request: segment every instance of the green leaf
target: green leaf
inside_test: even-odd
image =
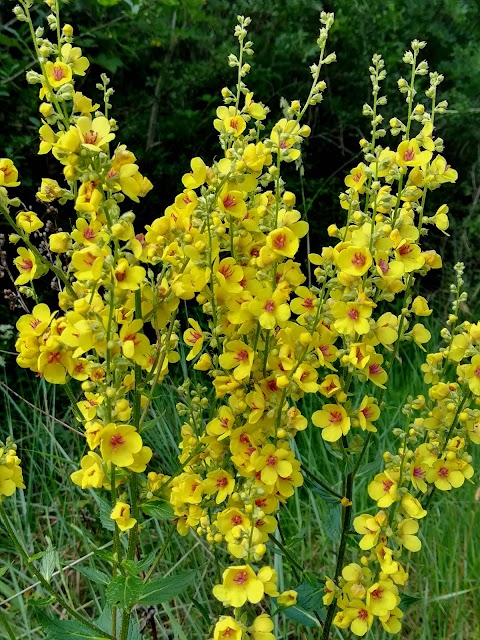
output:
[[[112,511],[112,507],[107,501],[100,497],[96,496],[96,501],[99,508],[99,516],[102,527],[107,530],[113,532],[115,529],[115,522],[109,517]]]
[[[282,612],[287,618],[295,622],[304,626],[311,627],[320,627],[320,623],[315,614],[308,611],[301,607],[298,604],[293,606],[285,608]]]
[[[311,612],[315,611],[320,612],[323,608],[323,603],[322,599],[324,594],[324,584],[316,580],[314,584],[307,582],[303,582],[294,589],[297,591],[297,604],[306,610]]]
[[[173,520],[175,516],[174,517],[173,509],[171,505],[165,501],[159,500],[147,502],[141,505],[141,509],[146,515],[154,517],[160,520]]]
[[[128,575],[125,576],[119,575],[112,580],[107,588],[106,597],[108,603],[113,606],[117,606],[123,608],[129,608],[138,603],[144,587],[141,577]]]
[[[109,640],[108,635],[100,634],[90,629],[86,626],[79,622],[75,621],[55,620],[50,618],[39,609],[36,613],[37,618],[42,629],[46,634],[46,640],[79,640],[83,639],[94,640]]]
[[[400,609],[404,612],[406,612],[409,607],[422,599],[418,597],[410,595],[402,594],[401,595],[401,602],[399,606]]]
[[[313,493],[317,495],[326,502],[333,503],[339,503],[339,499],[331,494],[326,490],[311,479],[305,476],[304,486],[308,489]]]
[[[77,571],[83,575],[91,582],[95,584],[101,584],[106,585],[110,582],[111,578],[106,574],[96,569],[87,567],[77,567]]]
[[[331,541],[335,543],[339,541],[340,537],[340,530],[341,508],[340,503],[336,502],[335,504],[331,503],[327,503],[325,513],[325,518],[323,523],[325,532],[328,537]]]
[[[143,594],[140,596],[139,604],[144,605],[156,605],[171,600],[187,589],[194,580],[197,573],[195,570],[190,572],[176,576],[154,580],[145,585]]]

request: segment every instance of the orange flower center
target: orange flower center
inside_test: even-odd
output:
[[[109,441],[111,446],[115,450],[119,447],[125,444],[125,440],[122,434],[115,434],[113,435],[112,435]]]
[[[242,585],[246,583],[248,580],[248,575],[246,571],[239,571],[233,580],[234,583],[238,585]]]
[[[98,138],[98,133],[92,130],[87,131],[89,132],[84,132],[83,135],[84,143],[87,144],[94,144],[97,142]]]
[[[276,248],[279,249],[283,249],[286,245],[287,241],[286,234],[282,233],[276,235],[273,243]]]
[[[265,303],[264,308],[264,310],[268,312],[273,312],[276,306],[274,301],[273,300],[269,300]]]
[[[351,264],[356,267],[362,267],[365,265],[366,261],[366,257],[361,253],[356,253],[353,257],[351,261]]]
[[[239,362],[240,362],[244,361],[248,359],[248,352],[245,350],[241,350],[235,355],[235,359]]]
[[[226,194],[228,195],[223,199],[223,204],[226,208],[235,206],[236,202],[234,197],[230,194]]]
[[[449,472],[448,468],[443,466],[439,468],[438,473],[439,477],[443,478],[447,478],[449,473]]]
[[[277,465],[277,461],[278,461],[277,457],[273,455],[270,455],[266,461],[266,465],[271,467],[275,467]]]
[[[413,148],[409,148],[404,152],[403,157],[404,161],[407,162],[412,161],[415,157],[415,152]]]
[[[337,411],[331,411],[330,413],[329,422],[335,424],[341,422],[343,417],[341,412]]]

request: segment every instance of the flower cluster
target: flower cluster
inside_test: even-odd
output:
[[[17,455],[17,445],[8,437],[5,443],[0,442],[0,503],[6,497],[13,495],[17,488],[24,489],[23,478],[21,466],[21,461]]]
[[[369,484],[368,493],[380,509],[374,514],[361,514],[353,520],[354,530],[361,535],[359,546],[365,553],[361,558],[361,565],[353,563],[344,567],[337,584],[328,578],[324,603],[329,604],[336,598],[341,611],[335,616],[334,623],[343,628],[349,627],[357,635],[364,635],[372,624],[374,616],[378,616],[385,630],[395,634],[401,630],[398,586],[403,586],[408,578],[407,568],[402,562],[403,552],[416,552],[420,550],[419,521],[427,515],[426,509],[435,489],[446,491],[460,487],[473,475],[469,444],[480,444],[480,325],[468,322],[458,323],[459,305],[467,299],[467,294],[461,291],[463,266],[460,262],[456,267],[458,283],[452,287],[455,299],[449,321],[450,328],[442,330],[441,334],[445,344],[438,352],[429,354],[423,368],[425,383],[429,385],[428,397],[421,395],[411,399],[404,407],[405,429],[395,429],[394,433],[400,440],[400,446],[396,454],[388,451],[384,452],[385,469]]]
[[[294,437],[309,425],[299,400],[314,393],[320,405],[310,418],[331,450],[354,470],[346,477],[342,502],[344,534],[349,532],[355,473],[381,418],[390,373],[402,343],[408,340],[424,350],[431,336],[421,320],[432,313],[425,298],[414,294],[415,280],[442,265],[440,255],[421,246],[430,224],[445,232],[448,227],[448,206],[427,217],[426,194],[457,177],[443,156],[443,141],[435,135],[435,116],[445,111],[447,104],[436,100],[442,76],[432,72],[426,93],[430,107],[417,100],[417,79],[428,74],[428,65],[418,58],[426,43],[414,41],[403,61],[411,67],[411,81],[398,80],[407,105],[406,119],[391,118],[389,133],[399,141],[391,147],[380,144],[387,134],[379,108],[387,103],[379,88],[386,74],[381,56],[374,55],[370,69],[373,103],[363,107],[371,125],[370,140],[362,139],[363,160],[347,175],[339,206],[346,212],[346,224],[328,228],[336,243],[310,255],[306,275],[296,255],[309,227],[296,206],[296,196],[285,188],[284,167],[300,160],[301,146],[311,129],[301,122],[308,107],[320,103],[327,84],[319,78],[323,68],[336,60],[325,49],[334,14],[321,13],[318,63],[311,65],[312,89],[304,104],[294,99],[280,120],[267,129],[268,108],[255,99],[245,82],[254,45],[246,38],[250,19],[239,16],[235,34],[239,42],[239,55],[230,54],[229,63],[238,73],[236,92],[224,87],[214,123],[224,157],[210,164],[197,156],[182,179],[183,189],[161,215],[136,234],[132,211],[121,212],[123,202],[144,197],[153,185],[140,173],[134,155],[116,140],[117,123],[109,117],[111,87],[102,75],[103,107],[75,90],[75,77],[85,74],[89,62],[72,43],[72,26],[60,26],[58,12],[48,18],[57,32],[57,43],[46,39],[41,28],[33,34],[42,73],[28,72],[28,82],[40,84],[40,154],[52,154],[62,165],[66,186],[45,177],[37,194],[39,202],[70,204],[77,215],[73,230],[50,234],[48,254],[40,252],[32,235],[44,225],[40,215],[21,209],[13,219],[7,188],[19,185],[13,162],[0,159],[0,208],[15,231],[12,241],[21,243],[16,260],[19,292],[36,300],[32,310],[18,320],[18,364],[67,389],[89,449],[70,478],[82,488],[106,489],[111,495],[117,558],[121,560],[120,532],[129,531],[128,559],[134,560],[141,505],[161,497],[171,503],[180,535],[194,530],[212,545],[223,546],[231,559],[212,595],[227,609],[213,627],[213,640],[273,640],[274,620],[265,611],[272,596],[280,608],[296,603],[296,591],[278,592],[276,572],[268,560],[267,542],[276,540],[279,510],[304,482]],[[362,514],[353,521],[365,552],[360,564],[343,565],[346,545],[341,546],[333,579],[327,578],[325,638],[332,623],[364,636],[376,616],[392,634],[400,629],[399,589],[408,579],[400,558],[403,549],[419,550],[418,520],[427,514],[418,497],[431,485],[447,490],[473,475],[465,443],[480,441],[478,410],[470,408],[472,394],[480,397],[479,325],[457,324],[458,305],[462,298],[459,282],[456,306],[444,351],[426,356],[425,378],[431,386],[429,399],[413,399],[405,409],[407,426],[399,453],[384,455],[386,467],[368,487],[380,510],[376,515]],[[142,428],[155,389],[178,359],[180,324],[177,314],[182,299],[188,308],[182,335],[199,382],[187,379],[179,389],[178,414],[184,418],[180,447],[181,470],[170,477],[153,471],[143,476],[154,452],[142,440]],[[49,270],[55,275],[60,290],[57,311],[40,302],[33,283]],[[16,16],[29,21],[27,0]],[[81,398],[70,387],[71,380],[80,382]],[[458,365],[453,383],[448,376],[451,363]],[[388,305],[400,297],[399,313]]]

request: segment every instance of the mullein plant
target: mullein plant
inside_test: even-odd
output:
[[[426,203],[427,193],[458,177],[443,156],[443,141],[435,135],[435,118],[448,107],[436,94],[443,77],[420,59],[425,42],[413,41],[404,58],[410,77],[397,82],[406,100],[405,118],[392,118],[386,128],[381,112],[387,101],[379,87],[386,74],[382,57],[375,54],[370,69],[373,101],[362,108],[371,125],[369,138],[360,141],[364,159],[348,173],[340,200],[346,221],[327,230],[336,243],[308,256],[315,281],[312,285],[295,258],[308,227],[282,177],[286,163],[300,163],[301,147],[311,130],[302,120],[308,108],[321,102],[326,85],[321,72],[336,59],[326,48],[334,14],[321,13],[318,62],[311,66],[312,86],[306,102],[292,101],[279,121],[267,127],[268,110],[245,85],[254,45],[246,38],[250,20],[240,15],[235,32],[240,51],[228,59],[238,76],[235,90],[224,87],[214,123],[223,157],[209,165],[197,156],[182,179],[183,188],[163,214],[137,233],[129,201],[138,202],[153,186],[140,172],[134,155],[118,141],[118,125],[110,115],[112,90],[105,74],[97,87],[103,95],[102,106],[75,89],[75,78],[86,74],[90,62],[73,43],[73,28],[60,23],[58,2],[48,0],[53,41],[32,26],[30,0],[21,0],[14,14],[29,25],[40,68],[27,74],[28,83],[38,84],[41,103],[40,154],[52,154],[63,168],[64,181],[43,178],[36,198],[46,204],[65,205],[77,215],[73,230],[49,233],[47,250],[36,247],[34,234],[44,226],[41,217],[10,196],[20,181],[12,159],[0,159],[0,210],[14,230],[10,240],[18,245],[16,292],[32,309],[18,320],[17,364],[66,389],[88,450],[70,479],[80,487],[108,493],[113,524],[112,585],[136,584],[139,598],[157,563],[144,576],[134,570],[143,513],[159,499],[170,502],[179,535],[195,531],[213,547],[224,549],[225,568],[212,592],[221,613],[209,632],[214,640],[274,640],[275,614],[296,603],[295,589],[279,593],[267,543],[275,539],[280,509],[305,480],[293,446],[296,432],[317,427],[332,454],[332,466],[343,456],[346,473],[341,493],[327,487],[343,514],[334,570],[325,580],[324,611],[318,614],[324,640],[329,639],[332,624],[362,637],[374,623],[395,634],[401,630],[401,593],[408,578],[405,554],[420,550],[419,526],[434,491],[460,487],[473,473],[468,445],[480,442],[480,324],[461,322],[462,266],[458,264],[454,306],[438,353],[428,353],[422,369],[429,395],[410,399],[404,410],[404,427],[394,429],[400,441],[397,452],[383,452],[385,467],[367,487],[379,510],[352,517],[356,475],[377,428],[381,428],[391,372],[401,354],[401,343],[412,342],[425,352],[431,336],[421,319],[433,313],[424,297],[415,294],[418,278],[442,266],[441,256],[420,246],[429,228],[448,229],[448,205],[430,214]],[[180,336],[188,348],[187,361],[197,373],[183,383],[177,410],[183,420],[178,472],[170,477],[149,465],[153,452],[142,439],[155,391],[178,360]],[[102,637],[127,639],[135,596],[113,603],[109,634],[74,610],[43,580],[42,584],[72,616]],[[9,442],[0,452],[0,494],[8,495],[23,484],[14,445]],[[58,309],[41,302],[36,281],[49,272],[58,290]],[[308,417],[300,411],[304,394],[316,394],[321,408]],[[353,526],[359,545],[358,562],[348,562],[346,547]],[[418,83],[429,76],[424,102],[417,99]],[[16,539],[5,509],[0,506],[5,529]],[[183,299],[192,317],[182,318],[178,312]],[[390,129],[391,147],[381,144]],[[21,557],[27,554],[14,540]]]

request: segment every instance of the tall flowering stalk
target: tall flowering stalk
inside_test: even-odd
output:
[[[107,599],[113,608],[108,637],[126,640],[135,604],[155,604],[151,580],[163,550],[143,577],[135,566],[142,513],[153,514],[161,499],[170,502],[180,536],[193,530],[210,544],[223,548],[230,559],[213,591],[220,613],[211,630],[214,640],[273,640],[275,624],[268,599],[275,598],[277,612],[297,602],[294,588],[280,594],[266,542],[282,546],[276,535],[280,510],[305,479],[294,446],[294,436],[312,422],[346,470],[342,491],[324,487],[342,510],[342,525],[333,574],[325,580],[324,613],[317,614],[326,640],[333,624],[363,636],[377,618],[385,630],[396,634],[401,629],[400,590],[408,578],[401,554],[421,548],[416,534],[434,490],[458,487],[473,474],[466,443],[479,441],[479,416],[472,399],[480,396],[480,326],[458,322],[459,303],[465,298],[459,266],[454,312],[442,334],[447,346],[437,354],[428,354],[424,370],[430,398],[410,399],[405,408],[405,429],[396,428],[402,443],[397,453],[384,452],[385,470],[370,483],[368,492],[381,511],[352,518],[356,475],[382,417],[390,376],[403,342],[411,341],[424,351],[431,335],[419,319],[432,313],[425,298],[414,294],[417,278],[441,266],[441,256],[420,246],[430,224],[445,232],[448,227],[447,205],[427,216],[427,193],[457,178],[442,155],[443,141],[434,135],[435,116],[448,106],[436,98],[442,75],[431,73],[426,106],[417,100],[418,79],[428,74],[427,62],[418,60],[425,43],[414,41],[404,57],[411,78],[397,83],[406,100],[406,117],[390,119],[390,133],[400,139],[393,148],[380,144],[387,134],[380,109],[387,103],[379,88],[386,74],[381,56],[374,55],[371,68],[372,102],[363,109],[371,124],[370,138],[361,141],[364,158],[347,176],[339,204],[346,214],[346,224],[327,229],[336,244],[309,255],[316,283],[309,285],[296,256],[309,227],[295,207],[296,196],[285,188],[284,166],[300,159],[302,143],[311,131],[302,121],[307,109],[321,101],[326,85],[321,73],[336,57],[326,49],[334,14],[321,13],[318,62],[311,66],[312,88],[305,102],[291,101],[283,118],[267,129],[268,110],[245,85],[254,44],[246,38],[250,19],[240,16],[235,30],[240,52],[229,56],[229,65],[238,71],[235,91],[224,88],[215,121],[223,157],[210,165],[196,157],[182,180],[184,188],[162,215],[137,234],[132,211],[121,212],[127,202],[144,197],[153,186],[140,172],[133,154],[117,140],[118,125],[110,116],[112,88],[102,75],[103,107],[75,90],[75,77],[84,75],[90,63],[72,43],[73,27],[61,24],[56,3],[48,20],[57,40],[46,39],[42,28],[33,31],[29,0],[22,0],[14,13],[29,24],[41,71],[27,73],[29,82],[40,86],[42,123],[39,154],[51,153],[63,167],[65,185],[45,177],[37,194],[39,201],[71,206],[77,215],[74,229],[50,234],[48,252],[39,250],[31,234],[44,227],[40,215],[23,210],[9,191],[20,184],[12,160],[0,160],[0,209],[15,231],[18,294],[37,303],[18,321],[17,364],[66,389],[89,449],[70,479],[81,487],[109,492],[114,543]],[[170,477],[147,469],[153,453],[142,437],[154,392],[178,358],[180,325],[198,383],[188,378],[179,390],[178,414],[183,417],[178,472]],[[41,302],[35,281],[51,270],[59,289],[57,310]],[[347,563],[346,543],[352,525],[360,537],[361,563]],[[316,394],[321,407],[310,416],[302,415],[303,395]],[[187,302],[189,317],[182,319],[178,312],[181,299]],[[80,615],[80,622],[98,632],[98,626]],[[6,529],[15,537],[2,508]]]

